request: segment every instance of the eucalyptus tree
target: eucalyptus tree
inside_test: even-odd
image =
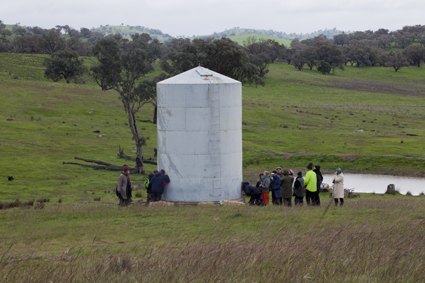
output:
[[[158,40],[152,38],[147,34],[134,34],[131,41],[124,39],[119,34],[98,40],[92,51],[98,61],[91,69],[91,73],[98,83],[101,82],[102,89],[113,89],[118,93],[122,102],[124,110],[127,114],[130,129],[132,134],[132,138],[135,142],[137,150],[137,156],[140,160],[142,164],[136,164],[137,171],[144,173],[142,145],[146,142],[144,137],[140,134],[138,129],[135,115],[138,111],[146,102],[145,83],[141,79],[146,75],[154,70],[153,65],[154,61],[160,57],[161,51],[161,45]]]
[[[409,63],[407,59],[401,50],[398,50],[395,52],[392,51],[385,55],[382,61],[385,61],[384,66],[389,67],[393,67],[396,72],[402,67],[409,66]]]
[[[77,52],[67,49],[56,52],[52,56],[52,58],[45,58],[44,64],[46,67],[44,74],[46,78],[56,81],[63,79],[68,83],[72,80],[76,81],[82,74],[86,72],[86,68],[83,64],[83,60],[80,60]]]
[[[420,45],[411,45],[404,50],[404,53],[407,58],[412,64],[418,66],[416,67],[420,67],[421,61],[422,63],[425,59],[425,47],[424,47]]]

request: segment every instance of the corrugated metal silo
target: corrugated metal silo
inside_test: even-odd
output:
[[[171,181],[167,186],[163,196],[163,200],[178,202],[201,202],[210,201],[233,200],[241,198],[242,166],[242,90],[240,82],[202,67],[197,67],[157,84],[158,128],[158,168],[168,170]]]

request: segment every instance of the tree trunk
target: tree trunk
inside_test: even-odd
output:
[[[153,124],[157,124],[157,107],[155,104],[154,111]]]
[[[138,132],[135,116],[131,107],[130,100],[129,96],[128,99],[126,96],[126,107],[128,115],[129,123],[131,131],[133,135],[133,138],[135,141],[136,146],[137,150],[137,157],[139,157],[141,164],[141,166],[135,169],[143,174],[145,174],[144,166],[143,161],[143,155],[142,148],[143,142],[140,138]]]

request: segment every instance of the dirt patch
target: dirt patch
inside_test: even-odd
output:
[[[391,94],[404,95],[425,97],[425,85],[415,85],[409,84],[397,83],[378,81],[371,81],[355,79],[342,79],[337,78],[328,80],[325,84],[316,84],[313,82],[309,84],[309,82],[301,80],[297,80],[291,79],[290,82],[293,83],[300,83],[304,85],[307,85],[319,87],[325,87],[339,89],[361,91],[366,92]],[[284,78],[282,81],[286,81]]]
[[[292,156],[313,155],[330,155],[342,157],[343,161],[348,161],[356,159],[361,157],[368,156],[380,156],[395,157],[399,157],[409,159],[416,159],[425,160],[425,158],[417,157],[409,157],[398,155],[371,155],[363,154],[365,155],[359,154],[330,154],[319,153],[305,152],[276,152],[276,153],[281,155],[287,159],[288,159]],[[269,152],[264,152],[272,156],[276,156],[277,155],[273,153],[273,155]]]
[[[373,81],[350,79],[333,79],[332,82],[333,84],[326,85],[326,87],[332,88],[361,91],[376,93],[394,94],[425,97],[425,85],[414,85],[408,84],[396,83],[377,81]]]

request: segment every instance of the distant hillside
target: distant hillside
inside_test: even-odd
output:
[[[320,30],[309,33],[303,34],[289,33],[271,30],[251,29],[235,27],[231,29],[223,31],[218,33],[214,32],[213,34],[201,36],[196,36],[196,38],[206,38],[210,37],[217,38],[234,36],[246,34],[252,34],[265,35],[277,38],[291,40],[297,38],[301,40],[304,39],[313,38],[320,35],[325,35],[329,38],[333,38],[334,35],[337,35],[343,32],[335,28],[331,29]]]
[[[243,45],[245,41],[247,41],[248,38],[253,37],[257,39],[258,40],[259,39],[270,40],[268,39],[274,40],[281,44],[283,44],[287,47],[289,47],[291,42],[291,40],[278,38],[270,36],[258,34],[243,34],[241,35],[229,36],[230,39],[237,42],[239,45]]]
[[[168,34],[165,34],[161,31],[157,29],[152,29],[142,26],[132,26],[126,25],[116,26],[104,25],[106,26],[101,26],[97,28],[92,28],[91,31],[94,32],[100,32],[104,34],[104,35],[115,34],[120,34],[125,38],[126,38],[130,39],[133,34],[137,33],[142,34],[140,33],[145,33],[149,34],[152,38],[157,39],[161,42],[168,41],[166,40],[171,40],[173,37]]]

